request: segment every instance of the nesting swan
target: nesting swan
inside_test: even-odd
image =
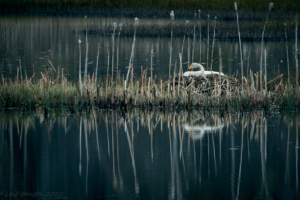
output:
[[[190,76],[205,76],[215,74],[223,76],[225,75],[222,73],[217,72],[213,71],[205,71],[203,66],[201,64],[197,63],[193,63],[189,66],[189,70],[198,68],[201,70],[199,71],[188,71],[183,74],[183,76],[187,77]]]

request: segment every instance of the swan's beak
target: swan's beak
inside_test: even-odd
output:
[[[191,70],[192,69],[192,65],[190,65],[188,69]]]

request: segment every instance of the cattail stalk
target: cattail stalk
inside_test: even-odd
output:
[[[207,70],[208,70],[209,56],[209,14],[207,17],[207,23],[208,27],[207,30],[208,28],[207,42]]]
[[[173,36],[172,27],[173,21],[175,17],[174,11],[171,11],[170,15],[171,21],[171,25],[170,23],[171,29],[171,39],[170,48],[170,52],[169,67],[169,77],[170,79],[171,67],[172,53],[172,34]]]
[[[183,51],[185,38],[187,28],[188,22],[189,21],[186,21],[185,26],[184,36],[183,39],[182,48],[181,55],[183,55]]]
[[[190,41],[188,37],[188,46],[187,50],[188,54],[188,66],[187,67],[191,66],[190,65]]]
[[[267,95],[267,66],[266,68],[267,65],[267,61],[266,63],[267,57],[266,50],[264,51],[265,55],[265,95]]]
[[[217,17],[215,17],[214,30],[213,38],[212,49],[211,62],[211,68],[210,68],[212,72],[213,57],[214,45],[215,38],[215,34],[216,22]]]
[[[89,47],[87,36],[87,25],[86,28],[86,51],[85,66],[84,80],[84,84],[86,84],[87,80],[87,74],[88,60],[88,45]]]
[[[285,28],[285,32],[286,44],[286,48],[287,60],[288,74],[288,84],[290,87],[290,75],[289,62],[288,49],[287,34],[286,27],[286,23],[284,23]]]
[[[262,34],[261,48],[261,52],[260,65],[260,90],[262,93],[262,67],[263,51],[263,46],[264,34],[266,25],[268,18],[268,16],[270,12],[273,7],[273,3],[270,3],[269,6],[269,11],[268,11],[265,23]]]
[[[117,24],[115,23],[113,23],[113,27],[114,27],[113,31],[112,40],[112,75],[111,82],[113,82],[113,78],[114,64],[114,43],[115,31],[117,27]]]
[[[78,41],[79,45],[79,81],[80,93],[82,97],[82,90],[81,75],[81,40],[79,37]]]
[[[200,41],[199,39],[200,45],[199,49],[200,47],[199,51],[200,49],[199,53],[200,52],[199,54],[200,58],[199,57],[199,62],[201,65],[201,47],[202,43],[201,28],[201,10],[198,10],[199,14],[199,33]]]
[[[296,70],[296,88],[295,86],[296,90],[297,98],[298,100],[299,90],[299,75],[298,60],[298,52],[297,43],[298,35],[297,37],[298,21],[298,17],[296,14],[296,20],[295,35],[295,54]]]
[[[20,71],[21,83],[23,82],[22,71],[21,63],[21,59],[19,59]]]
[[[194,30],[193,39],[193,43],[192,58],[192,64],[194,60],[194,54],[195,42],[196,32],[195,34],[196,26],[196,19],[197,15],[195,12],[194,19]]]
[[[125,93],[126,91],[127,86],[130,70],[131,72],[132,62],[132,61],[134,53],[134,47],[136,39],[136,31],[138,24],[138,18],[135,18],[134,21],[135,21],[134,25],[135,27],[134,31],[134,35],[132,47],[131,55],[129,63],[129,66],[125,82]]]
[[[222,66],[222,61],[221,52],[221,48],[219,48],[219,79],[220,83],[219,84],[219,95],[221,95],[221,90],[222,84],[221,80]]]
[[[177,78],[179,78],[178,83],[178,95],[179,97],[180,87],[180,80],[181,76],[182,64],[182,55],[183,54],[179,53],[180,65],[179,73],[179,77]]]
[[[150,67],[151,75],[151,83],[153,83],[153,67],[152,69],[153,63],[153,43],[151,46],[151,69]]]
[[[106,98],[106,102],[107,100],[107,95],[108,81],[109,67],[109,56],[110,58],[109,53],[109,49],[107,52],[108,56],[108,60],[107,63],[108,61],[107,66],[107,71],[106,84],[105,92]]]
[[[119,44],[120,36],[123,24],[121,22],[119,25],[118,39],[117,46],[117,83],[119,80],[119,73],[118,69],[119,63]]]
[[[236,13],[237,21],[238,32],[239,40],[240,51],[241,67],[241,72],[242,88],[242,93],[243,91],[243,66],[242,51],[242,47],[241,42],[240,31],[239,27],[238,12],[237,3],[235,2],[234,4]]]
[[[97,78],[98,66],[99,56],[100,42],[98,45],[98,50],[97,57],[96,66],[95,79],[95,88],[97,83]]]

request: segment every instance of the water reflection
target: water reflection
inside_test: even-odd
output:
[[[247,198],[280,199],[299,199],[299,167],[298,153],[299,149],[298,120],[298,114],[294,113],[266,117],[262,112],[256,111],[249,113],[234,112],[227,115],[216,111],[168,112],[134,110],[123,115],[116,111],[107,111],[91,110],[86,113],[71,115],[53,112],[48,117],[42,114],[10,112],[1,113],[0,124],[1,135],[0,140],[1,147],[0,160],[1,196],[10,195],[19,190],[18,197],[27,197],[34,194],[50,198],[58,197],[103,198],[157,198],[161,199],[202,198],[222,198],[243,199]]]

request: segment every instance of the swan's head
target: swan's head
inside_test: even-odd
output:
[[[197,63],[193,63],[189,66],[188,70],[189,69],[190,70],[199,68],[198,69],[204,68],[203,67],[201,64]]]

